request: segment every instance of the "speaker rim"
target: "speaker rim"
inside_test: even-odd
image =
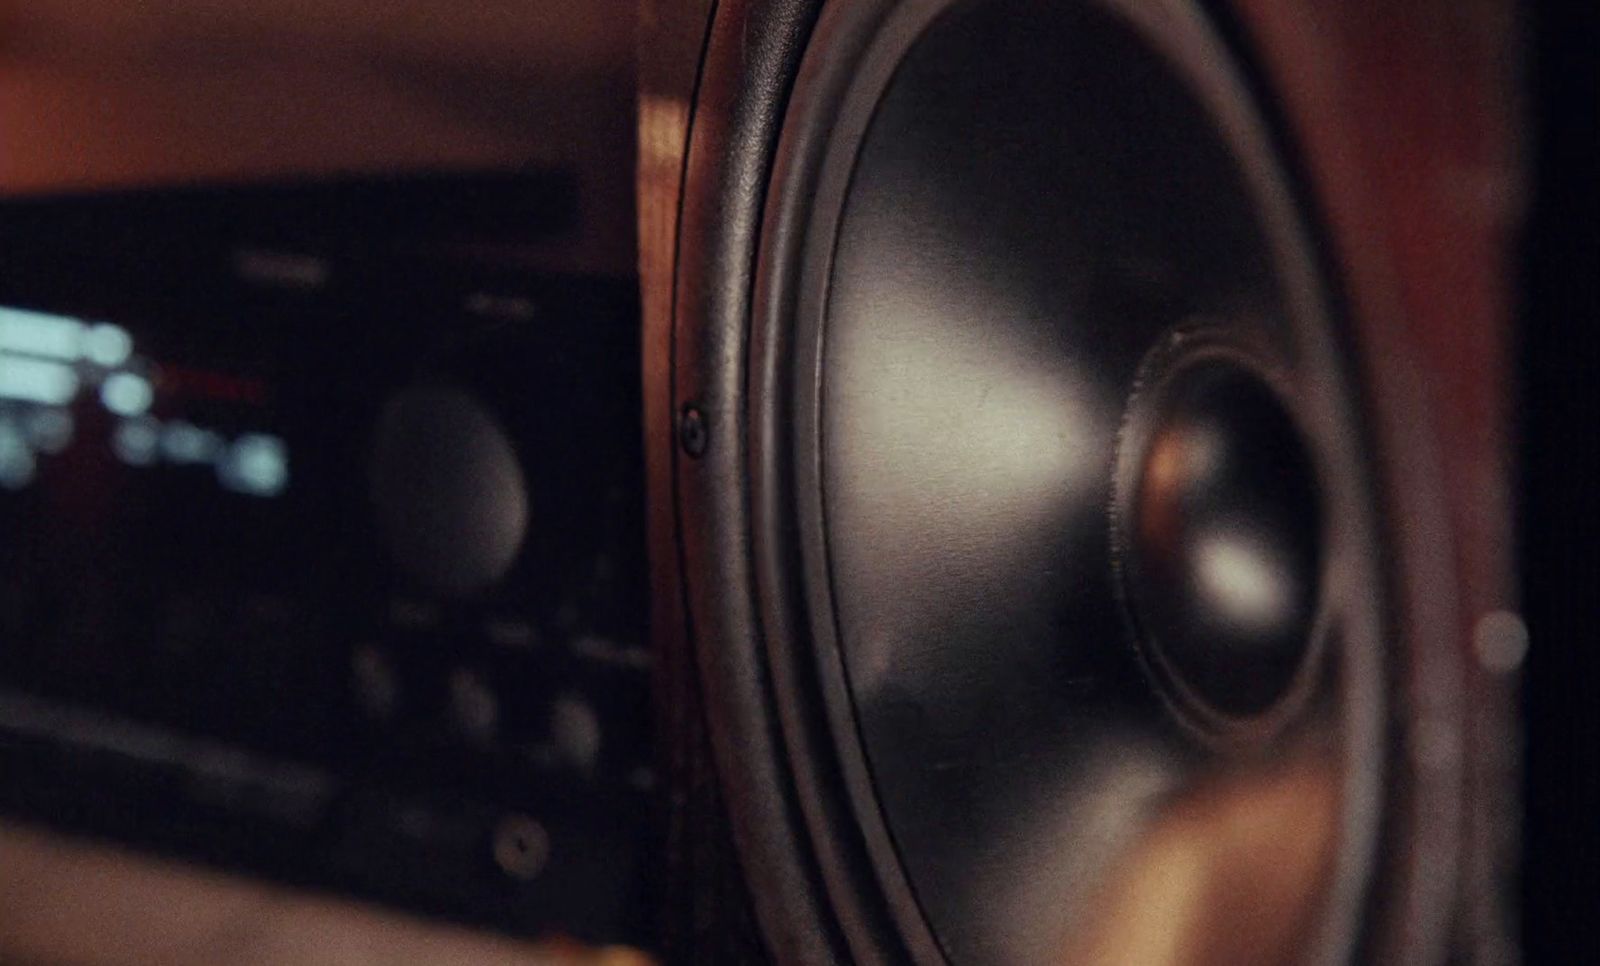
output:
[[[1445,474],[1452,464],[1441,433],[1462,430],[1458,411],[1435,415],[1434,405],[1458,406],[1429,351],[1452,320],[1494,327],[1502,316],[1446,286],[1451,270],[1491,271],[1498,210],[1489,198],[1456,218],[1435,197],[1407,200],[1397,213],[1471,235],[1462,245],[1428,256],[1398,237],[1393,189],[1405,179],[1390,165],[1397,152],[1370,139],[1402,129],[1415,109],[1442,126],[1410,131],[1433,165],[1476,163],[1483,147],[1507,161],[1495,122],[1516,116],[1504,94],[1507,37],[1495,20],[1462,19],[1435,3],[1420,13],[1444,17],[1442,36],[1473,43],[1465,60],[1404,40],[1417,15],[1370,4],[1345,13],[1301,0],[1286,6],[1259,0],[1208,8],[1255,88],[1275,95],[1263,103],[1292,170],[1304,175],[1302,206],[1326,232],[1330,273],[1348,302],[1358,383],[1379,404],[1368,416],[1378,448],[1376,474],[1386,532],[1395,533],[1396,606],[1411,649],[1392,660],[1403,734],[1390,778],[1404,830],[1383,850],[1396,884],[1373,902],[1385,914],[1378,949],[1385,960],[1431,961],[1453,934],[1495,940],[1495,926],[1464,930],[1450,918],[1458,872],[1476,881],[1505,856],[1461,849],[1494,845],[1480,828],[1465,825],[1481,792],[1493,808],[1505,801],[1498,762],[1477,763],[1479,742],[1498,735],[1510,677],[1490,680],[1470,666],[1469,609],[1510,603],[1493,582],[1498,551],[1490,548],[1485,571],[1463,571],[1503,521]],[[819,886],[786,792],[770,766],[772,718],[755,610],[743,585],[730,592],[723,566],[748,575],[748,500],[736,475],[744,464],[745,332],[754,251],[750,212],[761,207],[780,112],[820,0],[705,0],[687,12],[657,15],[707,38],[676,102],[642,109],[641,135],[660,141],[660,122],[676,111],[683,149],[662,144],[682,179],[640,175],[657,222],[640,222],[647,274],[646,359],[647,450],[651,455],[652,563],[667,592],[655,634],[664,655],[683,655],[697,679],[693,717],[710,719],[711,758],[726,794],[725,828],[698,835],[733,839],[765,943],[786,962],[837,959],[837,924],[818,898]],[[1434,86],[1374,102],[1373,88],[1414,76],[1419,63],[1455,84],[1441,101]],[[692,408],[705,413],[710,450],[689,456],[677,437],[678,417]],[[1457,753],[1425,762],[1417,751],[1427,737],[1443,738]],[[1452,121],[1463,108],[1487,110],[1489,125]],[[1397,48],[1417,55],[1405,72],[1383,55]],[[1480,339],[1468,357],[1496,372]],[[1496,405],[1494,384],[1466,401]],[[1493,899],[1493,887],[1467,897],[1475,909]],[[652,231],[664,210],[673,217],[669,232]],[[1418,286],[1401,288],[1401,274],[1421,271]],[[1494,171],[1520,184],[1512,164]]]

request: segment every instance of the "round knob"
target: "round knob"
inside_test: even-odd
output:
[[[526,535],[529,513],[526,481],[511,443],[492,415],[467,391],[447,386],[418,386],[398,392],[385,406],[376,429],[372,468],[374,501],[382,531],[398,564],[434,593],[453,598],[476,592],[504,576],[517,557]]]

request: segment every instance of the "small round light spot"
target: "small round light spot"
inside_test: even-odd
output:
[[[133,343],[131,335],[122,327],[109,323],[97,323],[84,330],[81,339],[81,348],[84,358],[97,365],[107,368],[115,368],[125,363],[132,355]]]
[[[202,463],[211,461],[222,444],[216,434],[180,420],[165,424],[162,435],[162,450],[167,459],[175,463]]]
[[[129,372],[118,372],[107,377],[101,386],[100,399],[108,411],[120,416],[130,417],[142,415],[148,411],[154,399],[154,392],[150,381],[143,376]]]
[[[287,448],[283,440],[277,437],[263,434],[247,434],[234,441],[219,461],[217,471],[219,480],[229,489],[243,494],[262,497],[277,496],[286,488],[289,476]]]
[[[160,436],[160,424],[153,420],[141,418],[122,421],[113,433],[112,442],[113,450],[119,459],[130,465],[144,467],[153,465],[157,461]]]

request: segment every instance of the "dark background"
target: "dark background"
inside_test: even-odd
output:
[[[1595,187],[1600,164],[1597,142],[1600,12],[1593,4],[1544,2],[1529,11],[1533,37],[1528,68],[1532,124],[1528,141],[1535,187],[1523,252],[1524,297],[1521,319],[1521,500],[1523,588],[1531,641],[1523,688],[1527,730],[1523,913],[1525,952],[1527,962],[1593,961],[1600,952],[1600,692],[1600,516],[1597,512],[1600,345],[1600,196]]]

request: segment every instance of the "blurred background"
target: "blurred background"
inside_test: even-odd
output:
[[[621,277],[633,273],[634,4],[627,0],[395,0],[380,4],[349,0],[0,0],[0,195],[25,196],[118,188],[413,172],[499,172],[559,168],[576,176],[579,233],[536,255],[542,265]],[[45,966],[164,963],[449,963],[638,962],[625,950],[589,950],[513,941],[350,901],[330,899],[21,826],[0,823],[0,963]]]
[[[490,0],[460,4],[442,0],[398,0],[376,6],[354,0],[0,0],[0,190],[9,193],[404,170],[512,170],[536,166],[565,166],[578,173],[585,237],[570,256],[577,264],[627,274],[633,269],[634,4],[625,0]]]

